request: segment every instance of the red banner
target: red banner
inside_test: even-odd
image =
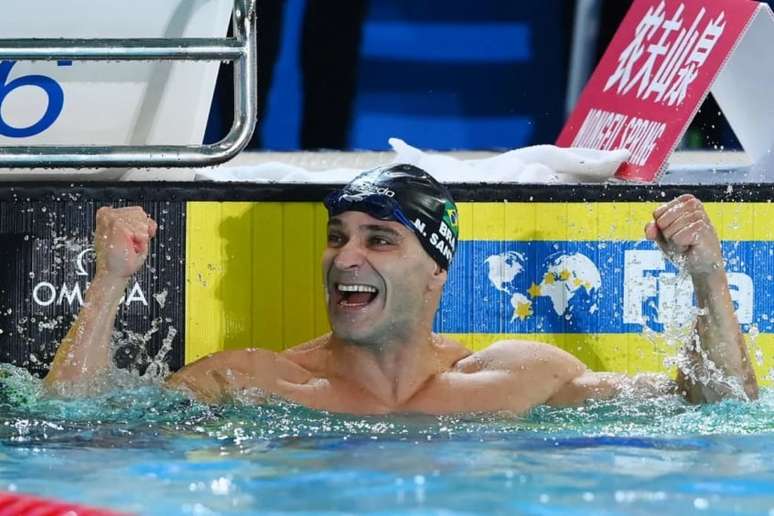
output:
[[[615,176],[626,180],[651,181],[657,179],[710,89],[716,77],[746,31],[756,12],[759,3],[750,0],[635,0],[587,85],[557,141],[558,146],[591,148],[605,150],[625,148],[633,154]]]

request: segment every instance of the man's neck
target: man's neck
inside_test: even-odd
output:
[[[428,331],[397,342],[391,342],[372,347],[349,343],[332,335],[329,342],[329,346],[332,353],[332,366],[340,378],[357,385],[369,394],[386,405],[394,407],[402,405],[414,396],[429,379],[445,369],[438,351],[439,337]]]

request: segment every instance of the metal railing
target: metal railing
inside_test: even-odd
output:
[[[234,122],[226,136],[217,143],[202,145],[168,145],[68,146],[57,145],[39,146],[0,146],[0,168],[24,168],[185,167],[210,166],[225,162],[238,154],[250,140],[255,126],[257,113],[256,0],[235,0],[233,14],[233,38],[189,38],[97,39],[32,39],[0,40],[0,60],[37,60],[134,61],[141,60],[230,61],[234,63]]]
[[[578,0],[575,5],[575,11],[573,31],[572,48],[569,68],[566,101],[566,114],[568,115],[572,112],[593,69],[602,7],[601,0]]]

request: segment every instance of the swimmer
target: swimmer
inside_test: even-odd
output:
[[[278,353],[261,349],[230,350],[216,353],[182,368],[167,379],[168,386],[188,391],[203,401],[216,403],[253,396],[258,403],[270,394],[316,409],[355,414],[419,413],[436,414],[503,411],[521,413],[539,405],[570,406],[630,393],[648,395],[679,393],[692,403],[710,402],[730,397],[757,398],[757,383],[731,301],[719,241],[700,201],[686,194],[656,209],[644,233],[671,257],[683,260],[692,280],[700,310],[694,338],[682,352],[683,369],[674,381],[659,375],[628,375],[591,371],[574,356],[552,345],[516,340],[500,341],[475,353],[451,339],[432,333],[432,325],[457,243],[457,211],[449,192],[425,171],[409,165],[396,165],[366,172],[324,200],[329,213],[327,243],[322,259],[328,317],[333,332]],[[59,348],[44,384],[54,393],[75,393],[89,378],[110,369],[111,339],[118,304],[131,276],[142,266],[157,225],[139,208],[99,209],[95,234],[96,272],[81,312]]]

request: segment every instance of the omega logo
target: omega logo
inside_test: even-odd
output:
[[[47,281],[41,281],[34,286],[32,292],[33,302],[39,306],[49,306],[53,304],[59,305],[64,304],[71,306],[77,302],[79,307],[83,305],[83,292],[88,289],[89,283],[88,281],[83,288],[79,282],[75,282],[71,284],[65,282],[58,288],[53,284]],[[135,281],[133,285],[125,296],[123,296],[120,302],[128,306],[133,303],[138,302],[145,306],[148,306],[148,301],[138,282]],[[80,277],[88,276],[84,261],[87,255],[93,248],[87,247],[76,256],[75,263],[76,275]]]

